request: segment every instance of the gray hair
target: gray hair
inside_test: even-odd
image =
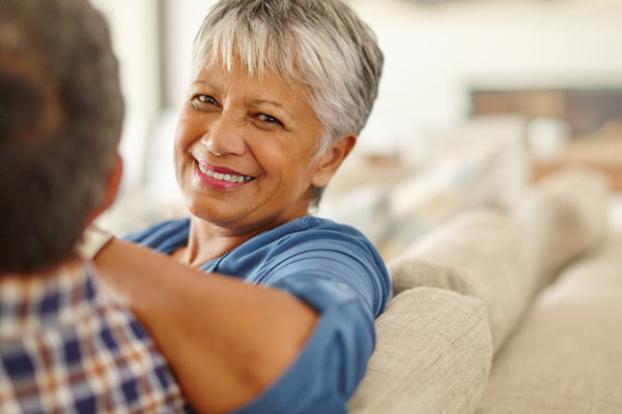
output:
[[[103,17],[85,0],[0,0],[0,273],[30,273],[55,265],[69,257],[85,226],[87,219],[102,200],[109,171],[113,164],[121,131],[123,107],[116,59],[112,53],[109,32]]]
[[[383,55],[370,28],[345,4],[338,0],[222,0],[213,8],[205,19],[195,39],[193,62],[195,72],[217,61],[221,61],[230,72],[237,57],[249,75],[261,77],[266,72],[276,73],[286,79],[298,82],[308,87],[311,92],[311,104],[324,129],[317,152],[322,153],[336,139],[347,133],[359,134],[367,121],[376,97],[383,64]]]

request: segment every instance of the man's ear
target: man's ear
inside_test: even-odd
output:
[[[339,167],[355,146],[357,139],[356,134],[348,134],[336,140],[332,143],[330,148],[323,153],[319,155],[314,173],[312,177],[312,184],[316,187],[325,187],[333,176]]]
[[[100,203],[88,218],[87,225],[92,223],[96,218],[111,206],[116,198],[121,183],[123,171],[123,162],[121,157],[117,152],[113,166],[108,176],[104,194]]]

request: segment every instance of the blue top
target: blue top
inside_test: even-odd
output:
[[[365,236],[354,228],[316,217],[306,216],[259,234],[220,257],[209,261],[200,268],[207,272],[216,272],[240,278],[250,283],[266,285],[288,291],[317,310],[320,318],[309,340],[294,363],[275,383],[238,413],[324,413],[346,413],[346,403],[365,373],[368,360],[375,346],[374,318],[382,312],[390,293],[389,277],[383,261],[377,251]],[[186,218],[162,223],[127,238],[168,255],[188,243],[190,220]]]

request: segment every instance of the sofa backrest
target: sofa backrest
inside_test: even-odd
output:
[[[532,259],[529,254],[528,241],[517,222],[508,212],[493,210],[476,210],[464,214],[420,240],[410,252],[395,260],[389,264],[389,270],[393,278],[394,291],[398,293],[417,286],[431,286],[451,290],[480,299],[486,306],[488,314],[494,349],[498,350],[518,322],[529,301],[535,280]]]
[[[620,332],[622,321],[622,234],[606,243],[591,254],[575,262],[561,273],[558,280],[538,297],[520,327],[495,361],[478,414],[516,413],[567,414],[587,413],[616,414],[622,412],[622,344]]]
[[[349,404],[350,411],[355,414],[380,413],[430,413],[463,414],[476,412],[487,381],[492,358],[521,321],[536,294],[555,277],[558,270],[600,243],[606,232],[607,184],[600,175],[585,170],[561,172],[532,187],[515,207],[506,211],[489,209],[466,212],[451,222],[436,229],[419,240],[409,252],[388,263],[395,294],[386,311],[376,322],[378,342],[365,377]]]
[[[487,308],[494,348],[497,352],[520,320],[524,312],[538,292],[552,281],[560,270],[582,254],[599,245],[606,235],[608,191],[607,181],[600,174],[589,170],[572,168],[555,174],[529,188],[516,206],[509,210],[482,209],[465,212],[452,221],[436,229],[419,240],[410,251],[389,263],[389,270],[393,279],[394,292],[398,293],[413,287],[424,286],[444,288],[481,299]]]
[[[536,274],[535,294],[554,280],[562,268],[582,254],[596,247],[604,240],[607,228],[609,191],[608,182],[602,174],[583,168],[569,168],[550,176],[528,189],[513,212],[527,236],[531,253],[535,258]]]

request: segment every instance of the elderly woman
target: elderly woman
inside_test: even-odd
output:
[[[362,378],[375,343],[373,320],[382,312],[391,287],[383,261],[369,241],[356,229],[308,215],[309,209],[318,202],[323,189],[354,146],[375,101],[383,58],[371,31],[348,7],[339,0],[222,0],[208,14],[195,40],[194,74],[179,120],[175,143],[176,176],[191,214],[191,218],[162,223],[129,238],[134,241],[175,259],[117,240],[107,244],[95,262],[113,289],[120,293],[149,329],[169,361],[188,399],[201,411],[228,411],[276,413],[345,413],[346,402]]]

